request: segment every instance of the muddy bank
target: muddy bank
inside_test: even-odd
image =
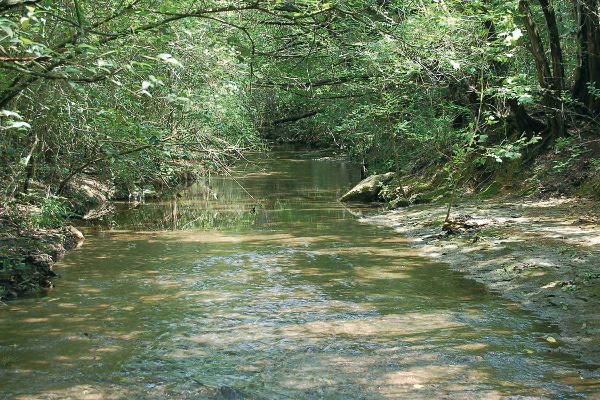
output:
[[[464,272],[472,278],[559,327],[561,336],[545,338],[556,347],[576,355],[585,361],[600,365],[600,210],[596,202],[563,198],[540,201],[519,199],[499,201],[468,201],[456,207],[452,214],[459,220],[467,222],[450,233],[442,232],[442,223],[447,209],[444,204],[415,206],[378,215],[361,218],[361,222],[391,227],[406,236],[426,255],[447,263],[452,269]]]
[[[9,205],[0,204],[0,301],[38,292],[53,286],[52,279],[57,276],[53,270],[54,264],[62,258],[66,252],[79,246],[84,240],[83,235],[74,226],[68,225],[71,220],[96,224],[111,218],[116,210],[115,201],[126,200],[134,206],[138,206],[148,199],[155,199],[176,193],[194,183],[198,176],[187,171],[174,176],[170,185],[156,183],[149,189],[133,191],[126,188],[116,188],[113,182],[105,182],[91,175],[74,176],[66,185],[60,196],[47,196],[51,191],[49,187],[37,182],[33,182],[31,191]]]
[[[69,226],[59,229],[35,229],[23,230],[17,225],[6,219],[0,219],[0,299],[11,299],[22,295],[35,293],[44,288],[52,288],[52,279],[57,275],[53,270],[54,264],[62,258],[66,252],[79,246],[85,238],[76,228]]]

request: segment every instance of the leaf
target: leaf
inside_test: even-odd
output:
[[[553,337],[552,336],[548,336],[546,339],[546,341],[550,343],[555,344],[557,343],[557,340]]]
[[[14,32],[9,26],[3,25],[1,27],[0,25],[0,29],[2,29],[9,37],[13,37],[14,36]]]
[[[161,60],[165,62],[179,67],[183,67],[183,65],[170,54],[166,53],[162,53],[157,56],[160,60]]]
[[[534,103],[534,101],[533,97],[529,94],[522,94],[518,99],[519,106],[520,105],[530,105]]]
[[[33,42],[33,41],[23,36],[22,36],[19,38],[23,45],[28,46],[34,43]]]
[[[515,39],[515,41],[519,39],[523,36],[522,30],[520,28],[516,28],[513,32],[512,35],[514,41]]]
[[[90,51],[90,52],[98,50],[98,48],[94,46],[85,43],[81,43],[77,45],[77,47],[78,49]]]
[[[68,66],[64,68],[64,72],[71,74],[74,74],[82,72],[76,67],[72,66]]]
[[[30,19],[26,17],[22,17],[20,20],[21,27],[24,29],[27,29],[25,28],[29,27],[31,21]]]
[[[164,82],[161,80],[157,78],[153,75],[149,75],[149,77],[148,77],[150,81],[151,82],[155,85],[164,86]]]

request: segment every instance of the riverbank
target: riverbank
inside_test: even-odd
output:
[[[54,264],[63,258],[66,252],[78,247],[85,241],[82,233],[72,226],[68,225],[59,229],[25,229],[19,224],[0,214],[0,300],[12,299],[24,295],[36,293],[44,289],[52,288],[52,279],[57,276],[53,269]]]
[[[568,198],[541,200],[520,199],[469,200],[457,205],[453,211],[454,219],[463,221],[462,226],[447,234],[441,230],[446,211],[446,204],[419,205],[361,218],[361,222],[390,227],[403,234],[425,255],[446,263],[454,270],[460,271],[496,292],[558,326],[562,335],[545,339],[562,350],[576,355],[586,362],[600,364],[600,208],[597,202]]]
[[[56,276],[53,270],[54,264],[64,257],[65,253],[81,245],[84,239],[83,235],[70,224],[75,221],[81,223],[97,223],[110,220],[116,211],[115,202],[124,200],[136,207],[150,199],[172,196],[194,183],[199,175],[190,167],[172,176],[168,185],[163,182],[146,183],[145,189],[123,187],[91,175],[74,176],[59,196],[47,194],[52,192],[50,187],[39,182],[32,182],[32,190],[9,204],[0,204],[0,301],[12,299],[25,295],[30,295],[53,287],[52,281]]]

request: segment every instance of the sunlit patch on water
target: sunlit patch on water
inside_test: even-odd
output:
[[[557,330],[549,322],[538,320],[471,281],[415,254],[399,235],[357,223],[352,213],[334,200],[357,179],[358,169],[340,161],[317,161],[277,152],[273,160],[259,160],[234,180],[227,177],[212,178],[187,191],[181,199],[152,203],[130,210],[126,205],[110,226],[88,230],[87,246],[69,255],[57,269],[61,276],[56,288],[45,297],[18,300],[0,310],[0,394],[10,399],[277,399],[357,399],[438,398],[499,399],[510,395],[537,398],[591,396],[600,390],[594,366],[580,364],[543,339]]]

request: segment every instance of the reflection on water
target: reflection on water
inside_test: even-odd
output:
[[[502,398],[509,395],[550,398],[593,395],[600,390],[593,367],[579,364],[543,339],[556,330],[444,267],[418,256],[393,232],[358,224],[352,214],[334,200],[359,177],[358,169],[338,161],[318,161],[279,151],[273,159],[260,159],[239,167],[234,177],[214,177],[193,187],[178,198],[121,211],[111,228],[89,231],[86,246],[68,256],[60,266],[58,288],[41,298],[19,300],[0,310],[0,397],[20,399],[161,399],[165,398],[214,399],[291,399]]]

